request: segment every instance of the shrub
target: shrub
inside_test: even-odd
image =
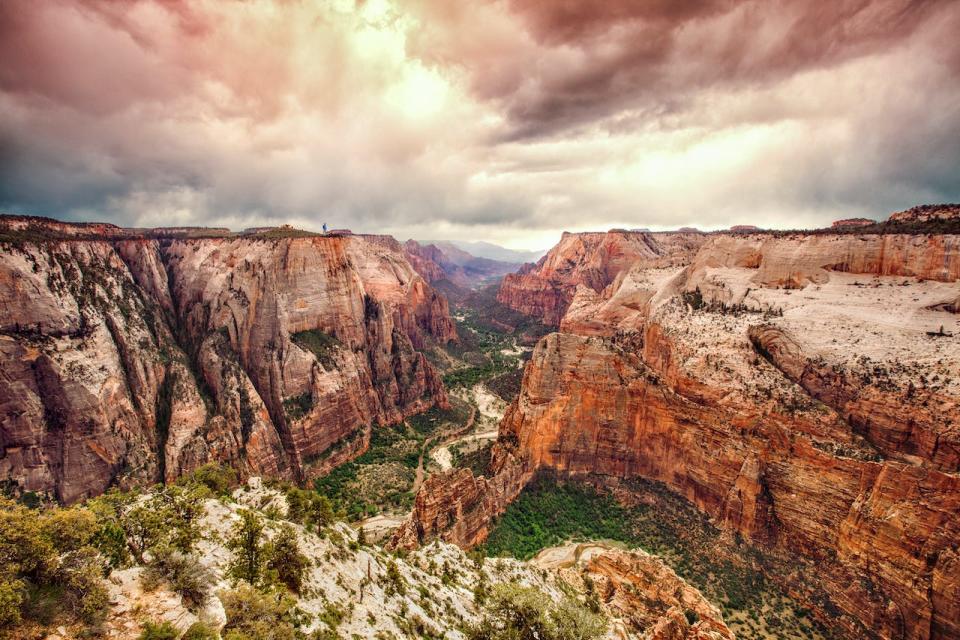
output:
[[[94,549],[86,547],[77,551],[66,554],[62,560],[53,579],[54,584],[63,585],[63,607],[77,618],[89,625],[97,625],[105,619],[109,605],[109,596],[103,578],[104,569],[102,561]]]
[[[479,624],[469,628],[466,635],[469,640],[566,640],[573,638],[580,640],[593,640],[602,636],[606,630],[606,622],[603,616],[592,612],[572,598],[567,598],[555,608],[547,596],[535,588],[506,583],[495,586],[492,591],[491,602],[486,614]]]
[[[97,532],[98,526],[95,514],[83,508],[52,509],[41,519],[41,533],[49,543],[62,553],[75,551],[89,544]]]
[[[406,594],[406,582],[399,570],[397,564],[392,560],[388,562],[386,575],[387,585],[384,592],[389,596],[396,594],[403,596]]]
[[[201,563],[194,554],[186,554],[170,547],[162,547],[154,551],[153,556],[144,575],[147,580],[153,582],[166,581],[174,592],[178,593],[189,608],[199,607],[204,604],[215,581],[215,577],[211,571]]]
[[[19,581],[13,581],[5,580],[0,582],[0,628],[12,626],[20,622],[21,618],[20,608],[23,601],[23,584]]]
[[[264,549],[261,543],[264,527],[262,519],[254,512],[242,509],[239,513],[241,519],[233,528],[232,536],[227,542],[227,547],[234,553],[234,557],[229,566],[229,573],[237,580],[243,580],[254,586],[261,582],[265,561]]]
[[[306,526],[314,525],[319,528],[328,525],[334,521],[334,510],[329,497],[315,492],[292,487],[287,490],[286,495],[288,506],[288,519]]]
[[[64,509],[54,508],[42,513],[0,498],[0,623],[13,624],[24,617],[44,622],[53,620],[62,611],[92,626],[103,619],[107,605],[107,594],[103,581],[104,566],[96,550],[88,545],[97,529],[92,514],[80,508]],[[58,551],[55,542],[59,545],[62,537],[62,551]]]
[[[237,472],[229,466],[222,466],[215,463],[209,463],[199,467],[190,474],[181,479],[178,484],[203,486],[216,496],[226,495],[233,488],[237,485],[238,479]]]
[[[310,559],[301,552],[294,528],[289,524],[283,526],[279,534],[267,546],[265,553],[267,567],[279,582],[295,593],[301,594],[307,570],[310,566]]]
[[[219,634],[215,629],[201,622],[196,622],[188,628],[180,640],[219,640]]]
[[[119,524],[124,528],[130,553],[141,563],[145,563],[145,553],[155,547],[169,545],[189,554],[202,536],[199,521],[203,514],[203,493],[195,487],[190,488],[176,485],[160,489],[146,500],[140,500],[128,509],[119,511]]]
[[[139,636],[139,640],[176,640],[179,636],[179,631],[170,622],[154,623],[149,621],[144,623],[143,630]]]
[[[294,640],[298,634],[300,612],[295,608],[295,601],[291,596],[281,593],[263,593],[248,584],[241,584],[237,588],[219,593],[227,615],[227,623],[223,631],[224,640]]]

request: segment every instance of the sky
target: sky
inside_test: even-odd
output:
[[[843,216],[881,217],[916,204],[960,201],[960,2],[953,0],[686,0],[612,0],[577,2],[569,0],[0,0],[0,211],[139,226],[201,225],[240,228],[285,223],[316,230],[322,225],[417,238],[491,241],[514,249],[550,247],[562,232],[622,227],[722,229],[737,223],[779,228],[824,226]]]

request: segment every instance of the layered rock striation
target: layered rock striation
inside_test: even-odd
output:
[[[23,491],[47,492],[68,503],[102,492],[108,486],[171,480],[210,460],[231,463],[246,472],[302,481],[365,449],[373,425],[388,424],[447,400],[439,376],[418,349],[430,343],[456,339],[446,300],[415,273],[398,242],[380,236],[290,237],[131,238],[128,230],[96,229],[98,239],[75,239],[35,219],[14,218],[5,228],[0,265],[0,477]]]
[[[534,265],[525,265],[519,272],[505,276],[498,292],[498,301],[511,308],[537,318],[547,325],[558,326],[572,300],[578,286],[583,285],[598,293],[613,282],[617,275],[630,265],[641,263],[651,267],[673,266],[687,263],[708,236],[695,231],[684,233],[659,233],[616,230],[604,233],[564,233],[559,243]]]
[[[499,514],[524,480],[544,468],[568,477],[642,478],[657,481],[689,501],[732,535],[760,552],[767,574],[822,618],[858,637],[927,639],[960,637],[960,456],[960,321],[948,308],[960,291],[960,237],[948,235],[721,235],[713,235],[683,267],[651,265],[642,258],[623,267],[602,289],[580,282],[560,323],[561,331],[542,338],[525,370],[521,393],[501,422],[500,445],[511,456],[504,480],[480,478],[457,477],[457,484],[494,487],[457,507],[468,517],[443,523],[428,496],[422,496],[406,530],[470,545],[485,534],[481,514]],[[422,490],[443,493],[441,476]],[[442,504],[457,504],[451,495]]]

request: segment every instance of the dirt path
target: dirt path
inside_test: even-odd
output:
[[[457,444],[471,442],[479,440],[495,440],[498,434],[499,423],[505,412],[506,403],[491,392],[481,382],[469,389],[466,399],[477,407],[481,420],[481,425],[487,423],[490,428],[480,432],[466,435],[456,438],[449,438],[442,442],[430,453],[430,457],[439,465],[442,471],[446,471],[452,468],[452,454],[449,448]],[[469,427],[460,430],[461,434],[469,431]]]
[[[451,439],[457,438],[461,434],[470,430],[473,426],[477,412],[476,408],[471,407],[471,411],[467,420],[463,426],[430,437],[425,440],[421,448],[417,466],[414,485],[411,490],[415,496],[424,481],[424,457],[433,440],[441,438],[441,442],[446,442]]]

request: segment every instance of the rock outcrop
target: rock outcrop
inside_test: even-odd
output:
[[[639,262],[651,267],[662,267],[686,264],[706,239],[706,235],[694,231],[687,233],[656,233],[616,230],[605,233],[564,233],[559,243],[535,265],[527,265],[517,273],[506,276],[501,283],[497,298],[499,302],[513,309],[537,318],[547,325],[558,326],[572,300],[578,286],[583,285],[598,293],[613,282],[617,275],[627,267]]]
[[[96,228],[99,239],[75,239],[90,227],[48,226],[40,219],[4,218],[4,244],[0,260],[0,477],[23,491],[47,492],[68,503],[101,492],[108,486],[171,480],[208,461],[230,462],[245,472],[303,480],[364,449],[373,425],[392,423],[447,400],[439,377],[418,348],[456,338],[445,299],[430,288],[410,265],[395,239],[376,236],[264,238],[227,236],[198,239],[137,238],[127,230]]]
[[[789,235],[714,235],[684,267],[668,268],[639,259],[612,276],[603,288],[580,283],[561,322],[561,332],[542,338],[525,370],[521,393],[500,424],[501,443],[512,443],[515,462],[509,473],[521,480],[544,468],[565,476],[639,477],[660,482],[760,552],[770,576],[824,619],[858,637],[922,640],[960,637],[958,541],[960,537],[960,423],[957,418],[960,387],[960,320],[946,308],[960,289],[960,237],[949,235]],[[487,513],[503,512],[509,492],[471,499]],[[484,525],[474,520],[462,539],[455,523],[444,539],[472,544]],[[426,532],[416,511],[410,528]],[[583,256],[579,263],[603,262],[599,257]]]
[[[960,220],[960,204],[941,204],[937,205],[922,205],[903,211],[892,214],[889,218],[889,222],[896,223],[929,222],[934,221],[955,221]]]

